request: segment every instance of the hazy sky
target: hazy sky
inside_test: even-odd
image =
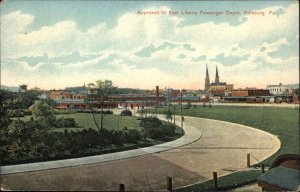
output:
[[[290,83],[298,83],[299,75],[299,6],[297,1],[239,1],[215,1],[211,2],[199,1],[182,2],[178,1],[173,2],[165,1],[160,2],[126,1],[27,1],[5,0],[1,4],[1,84],[12,86],[16,86],[22,83],[28,84],[30,88],[37,86],[44,89],[63,88],[67,86],[83,85],[99,79],[110,79],[118,87],[156,88],[154,86],[193,89],[204,89],[205,66],[208,65],[211,80],[214,80],[216,65],[219,70],[220,81],[234,84],[235,88],[252,87],[265,88],[267,84]],[[158,11],[159,15],[140,15],[138,11]],[[223,15],[204,15],[199,12],[223,12]],[[196,12],[198,15],[185,15],[185,11]],[[239,12],[239,15],[226,14],[230,12]],[[258,14],[243,14],[250,11]],[[179,13],[169,15],[169,11]],[[163,10],[166,14],[161,14]]]

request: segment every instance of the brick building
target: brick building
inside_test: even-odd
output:
[[[233,90],[228,94],[230,95],[223,97],[224,101],[229,102],[240,102],[255,103],[270,102],[270,100],[274,100],[274,96],[271,95],[268,89],[256,89],[250,88],[252,89],[241,89]]]

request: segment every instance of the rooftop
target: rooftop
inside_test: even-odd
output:
[[[267,184],[272,186],[276,186],[276,188],[284,190],[293,191],[299,191],[300,187],[299,172],[299,170],[292,169],[285,167],[279,166],[270,170],[258,178],[258,182],[263,184]]]
[[[209,84],[212,86],[219,85],[226,85],[226,82],[220,82],[218,83],[213,83]]]

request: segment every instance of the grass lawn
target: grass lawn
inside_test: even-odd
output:
[[[129,116],[125,116],[113,115],[107,114],[104,119],[104,128],[109,129],[120,130],[125,127],[129,129],[134,129],[141,130],[141,127],[139,126],[139,122],[136,117]],[[74,118],[76,122],[79,126],[79,128],[68,128],[70,131],[70,129],[75,130],[81,130],[91,128],[97,130],[97,126],[95,124],[93,120],[92,114],[88,113],[76,113],[72,114],[69,114],[57,115],[57,117]],[[95,118],[100,127],[100,114],[95,114]],[[56,128],[55,130],[59,131],[60,130],[64,131],[64,128]]]
[[[142,127],[139,126],[140,121],[136,119],[139,117],[129,116],[124,116],[107,114],[104,119],[104,128],[107,129],[120,130],[126,127],[129,129],[135,129],[141,131],[142,131]],[[93,120],[92,114],[88,113],[74,113],[72,114],[60,114],[56,115],[57,118],[61,117],[70,118],[74,118],[76,122],[78,125],[78,127],[64,128],[53,128],[50,130],[55,131],[62,132],[66,129],[74,131],[82,131],[82,130],[91,128],[97,130],[98,130]],[[100,114],[95,114],[95,118],[100,127]],[[177,125],[176,128],[175,132],[176,134],[180,134],[182,133],[181,129]],[[22,118],[25,122],[29,120],[31,116],[27,116]],[[168,122],[162,121],[163,123],[167,123]]]
[[[196,106],[188,109],[183,108],[182,112],[184,116],[189,116],[205,118],[219,120],[241,124],[262,130],[278,136],[281,142],[281,148],[272,156],[262,162],[266,165],[270,165],[275,158],[280,155],[290,153],[299,154],[299,109],[285,108],[262,107],[234,106],[212,106],[212,108],[200,106]],[[219,190],[225,191],[224,190],[244,185],[256,181],[256,178],[260,175],[260,171],[241,171],[243,172],[238,172],[219,178]],[[186,187],[175,191],[214,191],[213,183],[213,179],[205,182]],[[162,113],[169,109],[166,107],[162,109],[157,109],[158,113]],[[176,114],[180,115],[180,106],[176,106]],[[169,107],[172,112],[174,107]],[[150,112],[154,113],[155,109]]]
[[[140,122],[137,118],[139,117],[129,116],[124,116],[107,114],[104,119],[104,128],[107,129],[120,130],[126,127],[129,129],[135,129],[141,131],[142,131],[142,127],[139,126]],[[97,130],[98,130],[93,120],[92,114],[86,113],[75,113],[73,114],[69,114],[57,115],[58,118],[64,116],[62,117],[69,118],[74,118],[79,127],[69,128],[67,128],[68,130],[79,131],[90,128]],[[100,114],[95,114],[95,118],[99,125],[100,127]],[[180,129],[177,125],[176,128],[175,132],[176,134],[180,134],[182,133],[181,128]],[[65,128],[54,128],[51,130],[58,131],[64,131]],[[167,123],[168,122],[162,121],[163,123]]]
[[[233,188],[251,183],[256,181],[256,179],[261,173],[260,171],[256,170],[249,170],[251,171],[236,172],[229,175],[223,176],[218,178],[218,191],[223,191],[228,190]],[[210,180],[208,181],[207,181],[180,189],[174,190],[176,192],[182,192],[201,191],[215,191],[214,180]],[[243,182],[240,181],[245,181]]]
[[[124,116],[106,114],[104,121],[104,128],[109,129],[119,130],[125,127],[129,129],[134,129],[141,130],[141,127],[139,126],[139,122],[136,117],[128,116]],[[65,129],[76,131],[80,131],[84,129],[88,129],[91,128],[97,130],[97,126],[95,124],[93,120],[92,114],[88,113],[74,113],[72,114],[62,114],[56,115],[57,118],[61,117],[70,118],[74,118],[79,127],[67,128]],[[95,118],[100,126],[100,114],[95,114]],[[60,131],[64,131],[65,128],[54,128],[51,130]],[[25,121],[29,120],[31,116],[28,116],[21,118]]]
[[[299,154],[299,109],[285,108],[263,107],[252,107],[244,106],[240,107],[236,106],[213,106],[212,108],[200,106],[182,110],[184,116],[191,116],[226,121],[241,124],[259,129],[268,132],[272,134],[277,135],[281,142],[281,147],[279,151],[275,154],[263,162],[268,166],[275,158],[281,154],[292,153]],[[180,106],[176,106],[176,115],[180,114]],[[158,113],[163,113],[167,108],[158,109]],[[169,108],[173,111],[173,107]]]

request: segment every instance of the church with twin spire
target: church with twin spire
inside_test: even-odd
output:
[[[209,91],[212,95],[225,95],[226,92],[233,90],[233,84],[226,84],[226,82],[220,82],[219,74],[217,66],[216,65],[215,81],[211,83],[210,82],[209,74],[208,70],[208,66],[206,64],[206,71],[205,84],[204,89],[205,91]]]

